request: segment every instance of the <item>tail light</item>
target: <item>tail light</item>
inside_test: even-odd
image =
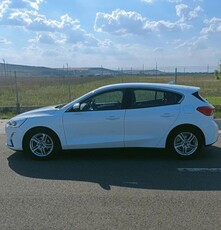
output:
[[[198,111],[203,114],[207,116],[212,116],[214,114],[215,108],[216,107],[208,106],[201,106],[203,107],[198,107],[197,110]]]

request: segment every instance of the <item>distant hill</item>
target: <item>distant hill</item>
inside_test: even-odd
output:
[[[49,77],[70,76],[87,76],[106,75],[116,75],[117,71],[99,67],[97,69],[96,67],[92,68],[54,68],[44,67],[28,66],[22,65],[8,64],[0,63],[0,77],[4,77],[6,75],[12,75],[15,71],[18,75],[22,75],[30,77],[30,76],[37,77]]]
[[[150,75],[163,75],[166,73],[158,70],[147,70],[143,71],[139,70],[113,70],[105,68],[99,67],[93,67],[85,68],[87,67],[77,68],[54,68],[44,67],[30,66],[22,65],[8,64],[0,63],[0,77],[11,76],[13,76],[14,72],[16,72],[17,76],[28,77],[55,77],[76,76],[86,77],[93,76],[103,76],[128,75],[137,75],[141,74]]]
[[[54,76],[59,76],[61,71],[57,69],[45,67],[28,66],[22,65],[8,64],[0,63],[0,77],[7,75],[12,75],[15,71],[17,75],[31,77],[29,76],[38,77],[42,77],[49,76],[47,77]]]

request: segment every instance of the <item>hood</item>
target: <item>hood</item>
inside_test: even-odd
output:
[[[33,110],[26,112],[23,113],[16,116],[16,118],[28,118],[32,117],[47,116],[52,116],[55,112],[59,110],[59,109],[55,107],[57,106],[50,106],[46,107]]]

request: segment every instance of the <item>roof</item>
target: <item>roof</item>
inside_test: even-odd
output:
[[[199,87],[191,86],[180,85],[172,84],[153,83],[139,83],[133,82],[135,83],[123,83],[108,85],[99,88],[96,90],[107,90],[109,87],[110,91],[111,89],[128,88],[147,88],[145,87],[156,89],[160,89],[176,91],[182,91],[182,92],[186,91],[192,92],[199,91],[200,89]]]

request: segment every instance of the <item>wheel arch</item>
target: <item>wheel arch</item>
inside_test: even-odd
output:
[[[37,132],[40,131],[38,132],[46,131],[53,135],[54,138],[56,138],[57,144],[56,142],[58,148],[62,149],[61,144],[60,138],[59,137],[55,131],[47,127],[43,126],[36,126],[38,127],[34,127],[28,130],[25,134],[22,141],[22,147],[24,151],[27,139],[31,133],[36,132]]]
[[[174,127],[170,132],[167,137],[166,142],[166,147],[168,147],[170,143],[171,137],[172,139],[173,134],[179,130],[183,130],[187,129],[195,131],[200,135],[203,146],[205,146],[205,137],[203,131],[198,127],[192,124],[181,124],[181,125]]]

